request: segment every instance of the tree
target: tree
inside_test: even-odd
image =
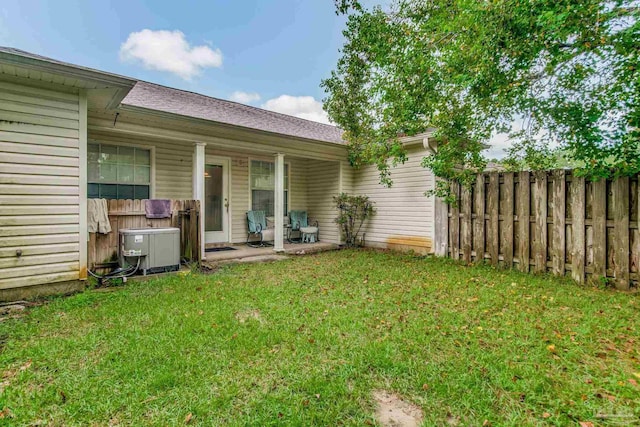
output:
[[[328,94],[324,106],[331,119],[345,130],[354,166],[373,162],[381,171],[381,182],[390,185],[390,166],[405,160],[405,154],[398,140],[399,136],[414,135],[434,127],[442,142],[436,155],[425,158],[422,163],[440,177],[469,183],[486,162],[481,153],[492,134],[508,132],[513,143],[509,155],[511,163],[535,169],[540,161],[547,167],[559,151],[572,164],[584,165],[583,173],[593,177],[640,173],[640,45],[639,2],[635,0],[412,0],[396,0],[387,11],[378,6],[368,10],[356,0],[336,0],[337,13],[347,14],[346,41],[336,68],[322,84]],[[550,143],[558,148],[549,150]]]

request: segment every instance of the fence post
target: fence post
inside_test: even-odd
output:
[[[548,241],[547,236],[547,220],[548,208],[547,204],[548,200],[547,192],[547,172],[542,171],[534,173],[535,179],[535,193],[534,198],[535,202],[535,213],[536,227],[534,247],[534,271],[538,273],[546,272],[547,250]]]
[[[565,170],[556,170],[553,174],[553,231],[552,236],[553,242],[552,263],[554,275],[563,276],[565,272],[566,246],[566,191]]]
[[[499,180],[499,176],[498,172],[491,172],[489,175],[489,182],[487,204],[487,208],[489,216],[489,227],[487,231],[487,248],[490,255],[490,261],[493,266],[498,266],[499,259]]]
[[[471,263],[472,235],[472,227],[471,217],[472,209],[472,201],[470,188],[463,186],[461,189],[461,195],[460,200],[462,213],[461,224],[461,246],[463,259],[465,263]]]
[[[573,176],[571,188],[572,208],[572,235],[573,239],[572,252],[572,270],[571,275],[574,280],[580,283],[584,283],[585,279],[585,210],[586,206],[585,193],[585,181],[584,177],[579,177]]]
[[[473,234],[475,251],[475,262],[479,263],[483,263],[485,258],[485,175],[481,173],[477,175],[474,194],[475,200],[476,220],[474,226]]]
[[[444,257],[448,256],[449,221],[448,216],[448,212],[449,206],[440,197],[434,196],[434,239],[434,254],[440,257]]]
[[[504,203],[503,222],[502,230],[504,247],[503,248],[503,258],[505,267],[510,268],[513,266],[514,242],[514,173],[504,173],[503,175],[504,187],[504,198],[503,196]]]
[[[529,271],[530,256],[530,205],[531,201],[530,194],[530,174],[527,170],[519,173],[519,186],[518,193],[519,193],[517,210],[519,233],[519,245],[518,249],[519,267],[520,271],[527,272]]]
[[[629,279],[629,201],[629,177],[619,177],[613,181],[612,185],[613,195],[614,238],[612,244],[614,248],[614,263],[615,287],[620,290],[629,290],[630,286]]]
[[[606,279],[606,250],[607,244],[606,219],[607,198],[606,183],[606,179],[601,179],[592,183],[593,194],[592,205],[592,219],[593,237],[592,241],[593,253],[593,280]]]
[[[456,182],[452,182],[450,187],[452,193],[455,198],[455,203],[450,206],[451,217],[450,218],[449,232],[450,236],[449,243],[452,259],[459,260],[460,236],[460,217],[459,213],[460,199],[460,185]]]

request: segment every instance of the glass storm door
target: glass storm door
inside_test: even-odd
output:
[[[204,212],[205,236],[205,243],[225,243],[229,242],[228,218],[229,203],[228,189],[228,169],[226,161],[215,161],[207,157],[205,168],[205,189]]]

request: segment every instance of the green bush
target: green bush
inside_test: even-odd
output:
[[[365,221],[375,213],[373,203],[368,196],[354,195],[350,195],[342,193],[338,196],[333,197],[335,206],[339,209],[339,214],[334,221],[340,226],[342,234],[348,247],[358,246],[365,239],[358,239],[359,234]]]

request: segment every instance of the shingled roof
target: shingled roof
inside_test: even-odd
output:
[[[124,99],[121,104],[155,110],[222,123],[302,138],[342,144],[342,130],[337,127],[303,119],[221,99],[206,96],[196,93],[167,87],[143,81],[139,81]]]
[[[134,86],[123,100],[122,105],[154,110],[236,126],[289,136],[313,140],[340,144],[344,144],[342,137],[343,131],[337,127],[303,119],[234,102],[142,81],[137,81]],[[0,53],[4,53],[62,65],[79,69],[112,75],[116,75],[60,61],[17,49],[0,46]]]

